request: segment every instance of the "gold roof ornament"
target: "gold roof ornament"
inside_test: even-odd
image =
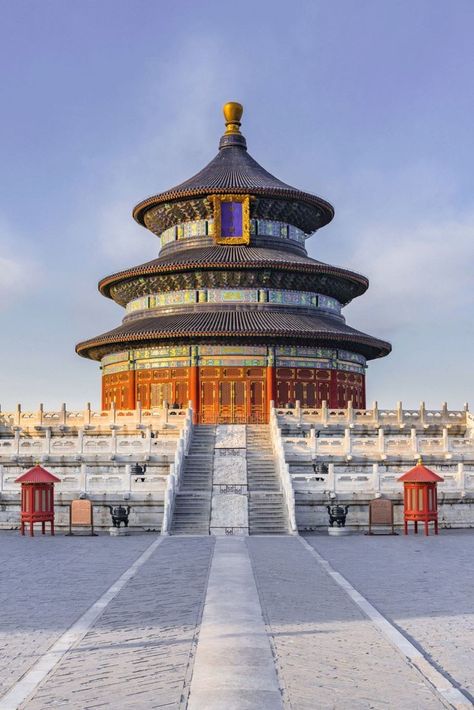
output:
[[[226,134],[240,134],[240,128],[241,122],[240,122],[243,112],[243,108],[242,104],[235,102],[227,102],[223,107],[223,111],[225,119],[226,129]]]

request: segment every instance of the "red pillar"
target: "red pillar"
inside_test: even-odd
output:
[[[136,397],[135,374],[135,370],[130,370],[128,373],[127,394],[126,401],[126,408],[131,409],[136,409]]]
[[[274,366],[267,366],[266,371],[266,390],[267,412],[267,418],[269,418],[270,408],[270,404],[272,400],[276,407],[276,370]]]
[[[338,408],[337,384],[337,380],[338,370],[330,370],[331,377],[330,382],[328,408],[334,409]]]
[[[197,365],[192,365],[189,369],[189,399],[191,400],[193,409],[194,423],[198,423],[199,409],[199,374]]]

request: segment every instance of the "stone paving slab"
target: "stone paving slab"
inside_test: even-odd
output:
[[[397,708],[427,710],[444,707],[418,674],[385,639],[353,603],[347,595],[326,573],[295,537],[251,538],[247,540],[263,611],[273,642],[277,666],[286,704],[294,710],[337,709]]]
[[[119,539],[106,536],[93,537],[37,536],[33,538],[20,536],[18,532],[0,532],[0,698],[22,676],[70,625],[124,572],[152,541],[152,536],[142,535]]]
[[[270,645],[266,632],[247,548],[242,537],[217,538],[214,556],[212,564],[195,662],[188,706],[189,710],[242,710],[282,710],[282,702]]]
[[[474,697],[474,554],[474,531],[443,531],[437,536],[373,536],[355,535],[338,539],[317,535],[304,538],[385,616],[427,652],[428,658],[455,683]]]
[[[165,539],[146,563],[108,606],[95,625],[75,648],[71,649],[33,696],[24,705],[25,710],[44,710],[48,708],[67,708],[73,710],[90,710],[97,708],[144,709],[185,707],[196,638],[206,591],[214,540],[209,537],[174,537]]]

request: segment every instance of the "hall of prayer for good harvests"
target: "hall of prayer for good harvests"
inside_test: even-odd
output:
[[[100,292],[126,309],[121,326],[76,345],[78,354],[102,363],[102,408],[133,409],[140,403],[143,408],[160,407],[164,401],[184,408],[191,401],[198,423],[262,423],[268,420],[271,400],[278,407],[292,406],[297,400],[305,407],[319,407],[324,400],[330,408],[345,408],[350,400],[357,409],[365,408],[365,372],[367,361],[388,355],[391,345],[347,325],[341,309],[368,289],[368,280],[357,273],[307,257],[306,240],[334,218],[333,206],[321,198],[290,186],[268,172],[248,154],[246,140],[240,131],[243,106],[232,101],[224,106],[226,128],[216,156],[199,173],[177,186],[140,202],[133,211],[134,219],[160,238],[159,258],[106,277],[99,283]]]

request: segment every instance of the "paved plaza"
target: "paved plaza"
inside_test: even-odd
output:
[[[416,708],[471,707],[474,694],[474,597],[473,532],[444,530],[438,537],[369,537],[359,534],[337,539],[329,536],[161,537],[150,534],[125,537],[21,537],[15,532],[0,533],[0,709],[101,708],[187,708],[194,710],[357,708]]]

